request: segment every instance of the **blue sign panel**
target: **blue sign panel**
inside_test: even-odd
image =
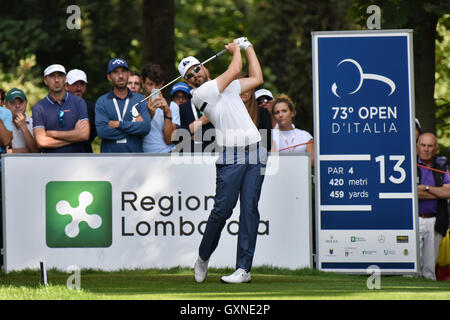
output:
[[[319,269],[340,271],[363,272],[368,266],[377,265],[382,269],[392,272],[413,272],[417,269],[416,244],[416,181],[413,70],[412,65],[412,31],[392,30],[388,31],[323,32],[313,33],[314,100],[315,127],[316,213],[318,233]]]

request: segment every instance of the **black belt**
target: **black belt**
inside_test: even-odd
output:
[[[436,217],[436,214],[423,214],[419,213],[419,217],[424,218],[431,218]]]

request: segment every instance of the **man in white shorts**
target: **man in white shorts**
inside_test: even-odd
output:
[[[255,88],[264,82],[260,65],[252,45],[246,38],[238,38],[224,47],[234,56],[227,70],[214,80],[210,80],[208,71],[195,57],[187,57],[181,61],[178,68],[181,74],[192,88],[192,100],[196,108],[202,111],[216,128],[216,140],[220,149],[218,161],[216,165],[216,186],[215,205],[209,217],[199,249],[199,255],[194,267],[194,274],[196,282],[203,282],[207,274],[209,259],[216,248],[223,228],[231,214],[240,196],[240,223],[237,248],[236,271],[231,275],[222,277],[221,280],[226,283],[238,283],[251,282],[250,274],[256,242],[258,227],[260,218],[258,208],[258,204],[264,177],[263,171],[267,157],[267,150],[263,149],[260,135],[240,97],[240,93]],[[241,49],[246,52],[247,59],[249,66],[249,78],[236,79],[242,69]]]

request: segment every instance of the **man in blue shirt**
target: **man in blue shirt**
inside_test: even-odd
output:
[[[10,110],[1,106],[0,107],[0,153],[6,153],[6,147],[11,145],[13,133],[12,135],[12,114]],[[2,223],[3,219],[2,214],[2,190],[1,171],[2,173],[1,166],[1,160],[0,162],[0,252],[2,252],[3,244]],[[3,266],[3,257],[4,256],[0,255],[0,266]]]
[[[49,89],[49,94],[35,105],[32,109],[33,126],[34,136],[38,145],[43,153],[80,153],[85,151],[83,142],[89,140],[90,130],[86,104],[84,100],[67,92],[65,88],[66,72],[64,66],[55,63],[44,70],[44,82]]]
[[[6,153],[6,147],[11,145],[12,139],[12,114],[10,110],[2,106],[0,106],[0,153]],[[1,169],[1,160],[0,162],[0,171]]]
[[[97,133],[100,138],[102,138],[101,149],[101,153],[139,153],[143,152],[142,139],[150,130],[151,126],[149,113],[146,102],[140,103],[136,108],[139,115],[133,118],[132,107],[145,98],[140,94],[131,92],[127,87],[128,79],[130,74],[128,65],[126,61],[118,58],[110,59],[107,71],[107,78],[113,85],[113,89],[109,92],[98,99],[96,103],[95,114]]]
[[[6,153],[6,147],[11,145],[13,135],[12,134],[12,114],[10,110],[6,108],[2,105],[5,97],[4,91],[0,89],[0,153]],[[0,175],[1,173],[1,160],[0,162]]]

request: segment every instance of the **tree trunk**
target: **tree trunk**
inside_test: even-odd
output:
[[[175,38],[174,34],[175,22],[175,5],[174,0],[163,1],[159,0],[143,0],[143,49],[144,64],[151,63],[156,63],[161,65],[165,73],[166,82],[171,80],[177,76],[175,65]]]
[[[436,133],[436,106],[434,98],[435,84],[435,52],[436,30],[438,21],[438,17],[432,14],[425,14],[420,24],[415,24],[419,27],[414,30],[414,67],[415,99],[415,108],[416,118],[420,121],[423,132],[429,132]]]

